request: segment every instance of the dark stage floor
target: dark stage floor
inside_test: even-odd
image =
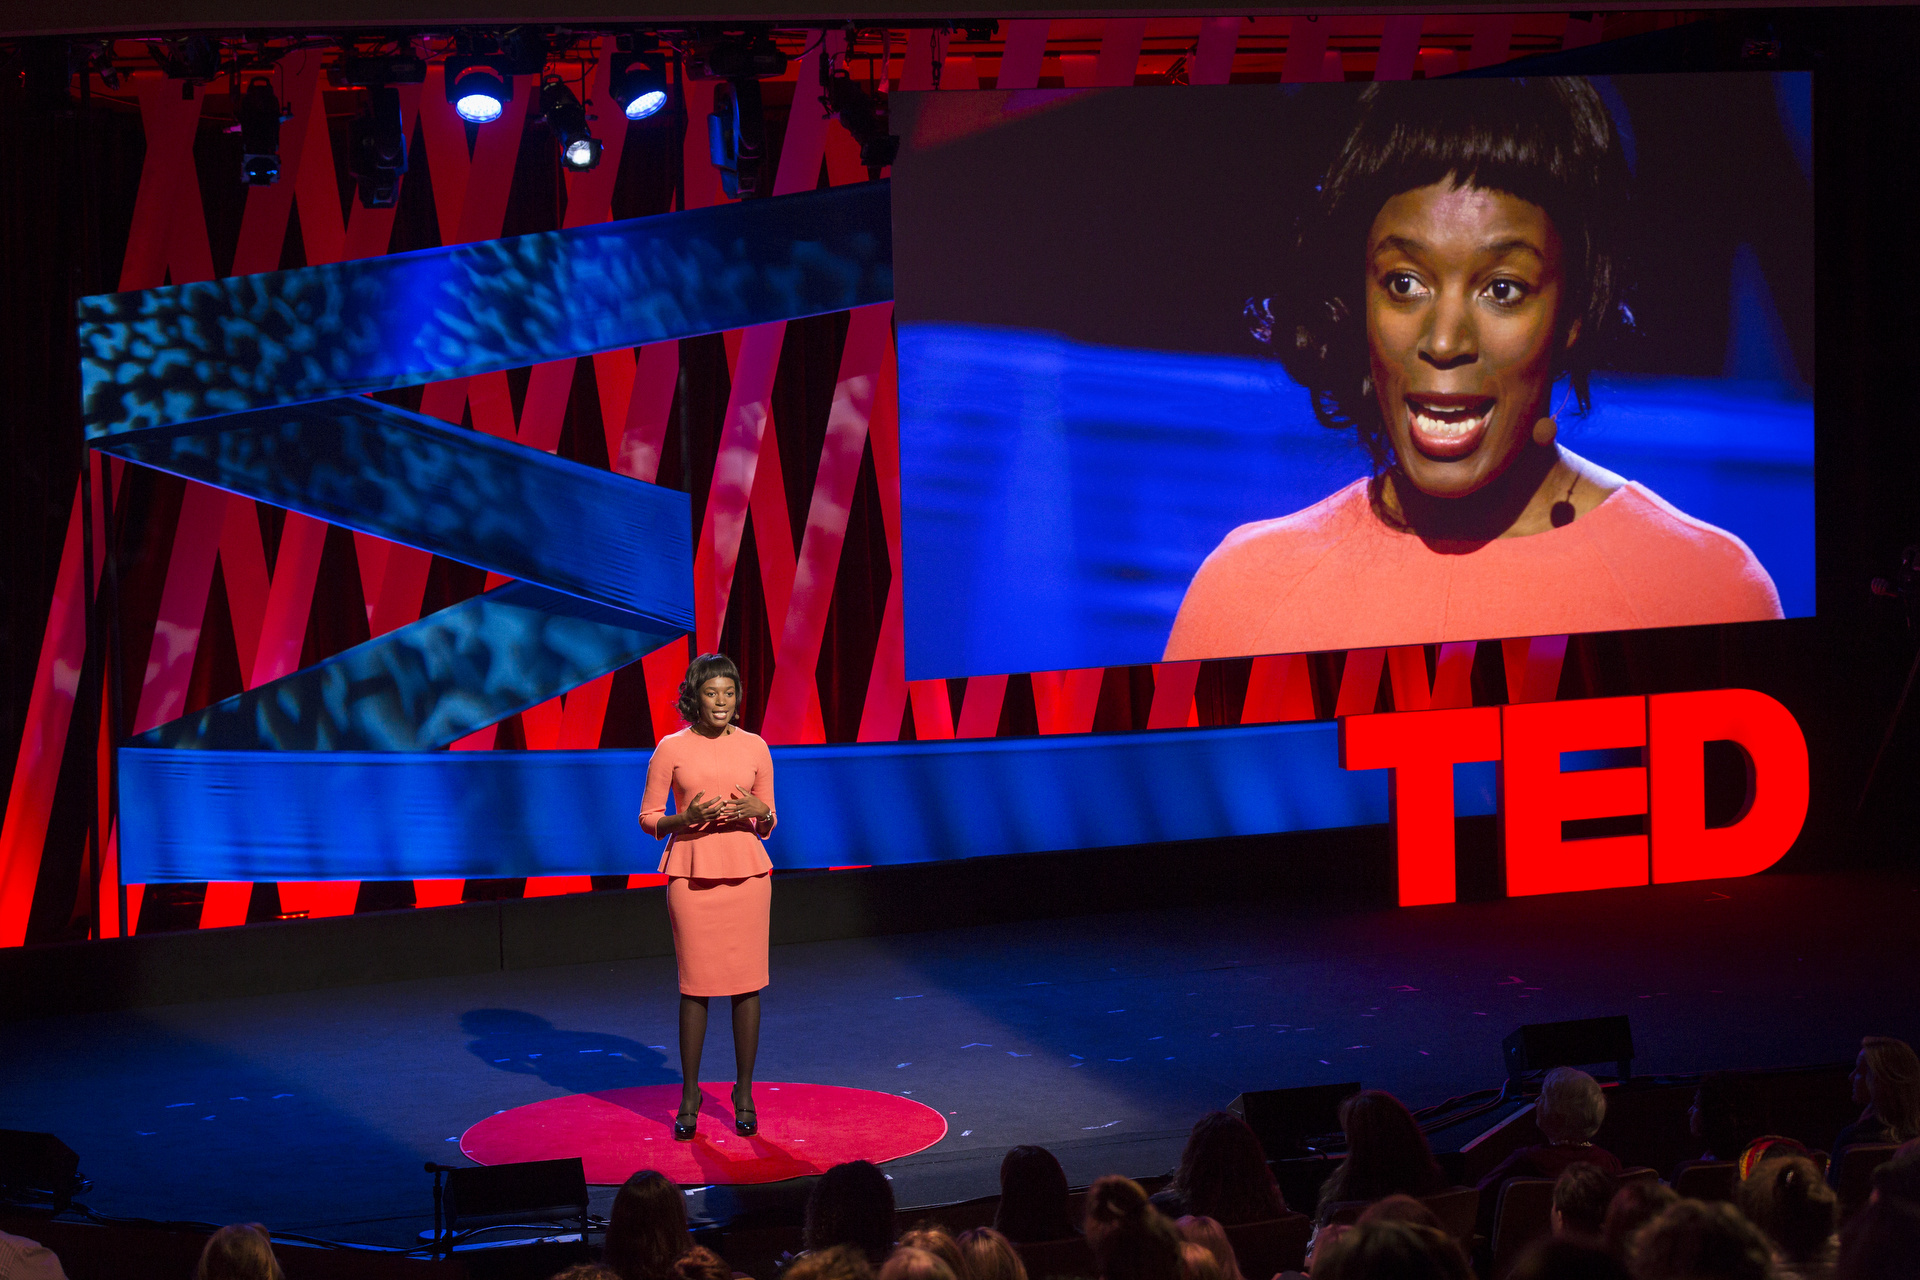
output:
[[[1191,1119],[1244,1089],[1360,1079],[1421,1105],[1499,1082],[1499,1040],[1518,1024],[1624,1012],[1632,1015],[1640,1074],[1849,1060],[1863,1032],[1920,1037],[1919,877],[1788,876],[1399,910],[1315,902],[1136,912],[777,948],[766,1003],[760,1076],[906,1092],[948,1114],[948,1138],[889,1167],[902,1206],[990,1195],[1004,1149],[1025,1141],[1053,1147],[1076,1184],[1113,1171],[1144,1175],[1171,1167]],[[337,1240],[403,1245],[432,1223],[424,1161],[453,1159],[455,1136],[485,1114],[566,1093],[675,1081],[673,964],[668,958],[430,980],[35,1020],[0,1027],[0,1127],[53,1131],[80,1153],[95,1211],[157,1219],[248,1220]],[[705,1075],[731,1079],[731,1042],[717,1017]]]

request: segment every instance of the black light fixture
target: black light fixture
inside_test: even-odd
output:
[[[610,68],[610,92],[629,120],[642,120],[658,114],[668,103],[669,96],[665,57],[656,51],[616,52]]]
[[[763,171],[766,152],[765,126],[761,87],[758,79],[743,77],[727,81],[724,93],[716,86],[715,111],[708,116],[710,156],[713,164],[719,169],[724,193],[730,198],[749,199],[767,194]]]
[[[499,119],[512,96],[512,76],[503,73],[487,58],[453,57],[446,60],[446,96],[461,118],[469,123],[484,124]]]
[[[272,185],[280,177],[279,140],[282,117],[281,107],[270,81],[264,77],[254,77],[249,83],[236,108],[237,127],[242,143],[242,181],[249,186]]]
[[[349,173],[355,179],[359,202],[366,208],[392,208],[397,202],[401,176],[407,171],[407,147],[398,92],[391,85],[378,85],[367,88],[367,99],[361,113],[351,122],[349,136]]]
[[[871,92],[853,79],[844,66],[831,67],[822,63],[822,102],[832,114],[838,116],[843,125],[859,144],[861,162],[867,168],[870,179],[877,179],[884,168],[892,164],[898,152],[899,139],[891,134],[887,100],[882,96]]]
[[[565,168],[574,171],[592,170],[600,163],[603,143],[592,135],[584,108],[573,90],[558,76],[548,76],[543,83],[540,94],[541,117],[556,136],[559,144],[561,162]]]

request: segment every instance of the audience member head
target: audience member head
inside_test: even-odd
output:
[[[916,1248],[932,1254],[943,1262],[958,1280],[972,1280],[962,1252],[955,1237],[944,1228],[935,1223],[922,1223],[900,1236],[896,1247],[905,1248]]]
[[[1715,1071],[1704,1076],[1697,1087],[1689,1112],[1689,1132],[1704,1144],[1705,1152],[1715,1160],[1728,1161],[1736,1159],[1751,1141],[1765,1132],[1768,1126],[1762,1098],[1751,1076],[1741,1072]]]
[[[572,1265],[553,1275],[549,1280],[620,1280],[619,1274],[603,1264],[589,1262]]]
[[[1227,1280],[1215,1255],[1203,1245],[1195,1241],[1183,1240],[1180,1245],[1181,1273],[1182,1280]]]
[[[1736,1204],[1745,1216],[1769,1238],[1777,1252],[1790,1263],[1801,1264],[1816,1261],[1831,1247],[1838,1216],[1837,1197],[1816,1166],[1803,1157],[1793,1156],[1763,1162],[1736,1189]]]
[[[1536,1107],[1536,1123],[1550,1144],[1576,1144],[1590,1141],[1603,1123],[1606,1112],[1606,1102],[1600,1085],[1591,1075],[1572,1067],[1559,1067],[1547,1072]]]
[[[1313,1280],[1469,1280],[1473,1273],[1458,1243],[1440,1229],[1403,1221],[1377,1220],[1358,1223],[1315,1251],[1312,1273]]]
[[[1818,1159],[1810,1149],[1795,1139],[1771,1134],[1755,1138],[1735,1159],[1737,1174],[1740,1182],[1750,1178],[1763,1163],[1796,1157],[1808,1160],[1819,1166],[1824,1166],[1824,1160]]]
[[[1920,1257],[1920,1203],[1884,1196],[1878,1197],[1854,1214],[1842,1232],[1835,1280],[1913,1280],[1915,1259]]]
[[[673,1280],[732,1280],[733,1271],[728,1263],[712,1250],[696,1244],[674,1262],[671,1273]]]
[[[1557,1236],[1538,1238],[1524,1250],[1504,1280],[1628,1280],[1628,1271],[1618,1257],[1596,1240]]]
[[[284,1280],[284,1275],[274,1254],[267,1228],[258,1223],[223,1226],[207,1240],[196,1266],[195,1280]]]
[[[833,1166],[814,1187],[807,1204],[803,1237],[806,1248],[811,1251],[848,1243],[860,1247],[875,1264],[886,1258],[893,1244],[894,1199],[885,1175],[868,1161],[854,1161]]]
[[[1905,1042],[1889,1037],[1869,1036],[1864,1038],[1853,1075],[1854,1101],[1863,1104],[1888,1127],[1894,1142],[1904,1142],[1920,1136],[1920,1060]]]
[[[1418,1123],[1394,1095],[1380,1090],[1367,1090],[1345,1099],[1338,1112],[1348,1147],[1348,1154],[1323,1185],[1320,1201],[1324,1223],[1328,1206],[1345,1201],[1373,1201],[1395,1193],[1426,1194],[1441,1190],[1446,1183]]]
[[[924,1249],[904,1245],[895,1248],[888,1256],[878,1272],[878,1280],[958,1280],[949,1264],[938,1256]]]
[[[1609,1208],[1619,1188],[1618,1180],[1596,1164],[1580,1162],[1568,1166],[1557,1178],[1554,1186],[1551,1213],[1553,1234],[1601,1237]]]
[[[1023,1263],[1007,1236],[989,1226],[965,1231],[957,1241],[969,1280],[1029,1280]]]
[[[683,1194],[676,1184],[654,1170],[640,1170],[627,1179],[618,1192],[611,1207],[603,1254],[606,1265],[626,1280],[668,1280],[676,1260],[694,1246],[687,1225]]]
[[[1179,1280],[1182,1267],[1179,1235],[1171,1223],[1149,1204],[1147,1195],[1138,1183],[1121,1176],[1105,1176],[1095,1181],[1086,1195],[1085,1233],[1102,1280]]]
[[[1443,1229],[1443,1224],[1435,1213],[1418,1199],[1404,1194],[1394,1194],[1386,1197],[1367,1206],[1357,1217],[1356,1222],[1395,1221]]]
[[[1770,1280],[1773,1273],[1771,1250],[1765,1237],[1730,1204],[1680,1200],[1647,1225],[1636,1235],[1629,1259],[1634,1280]]]
[[[1620,1257],[1630,1257],[1633,1238],[1639,1230],[1679,1201],[1680,1197],[1670,1186],[1647,1178],[1623,1183],[1616,1192],[1604,1217],[1602,1236],[1607,1248]]]
[[[1204,1216],[1188,1215],[1177,1220],[1175,1227],[1186,1242],[1204,1247],[1213,1255],[1223,1280],[1242,1280],[1236,1253],[1222,1226],[1217,1220]]]
[[[1070,1214],[1068,1180],[1058,1160],[1045,1147],[1025,1145],[1012,1148],[1004,1156],[1000,1170],[1001,1197],[993,1226],[1013,1243],[1033,1243],[1068,1238],[1076,1233]]]
[[[1172,1188],[1188,1212],[1212,1217],[1229,1226],[1281,1217],[1287,1210],[1259,1140],[1241,1118],[1223,1110],[1205,1114],[1194,1124],[1172,1181]]]
[[[866,1252],[858,1246],[848,1244],[835,1246],[805,1253],[790,1263],[782,1273],[781,1280],[874,1280],[872,1267]]]

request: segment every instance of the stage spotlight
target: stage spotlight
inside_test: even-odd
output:
[[[281,172],[278,151],[282,115],[280,106],[269,79],[255,76],[249,83],[236,111],[243,152],[242,181],[254,187],[276,183]]]
[[[615,54],[611,71],[611,92],[629,120],[641,120],[655,115],[665,107],[668,101],[668,91],[664,57],[655,53]]]
[[[358,196],[363,208],[391,208],[397,203],[400,179],[407,169],[407,141],[404,133],[398,91],[390,86],[381,85],[368,88],[366,105],[349,127],[349,172],[356,181]]]
[[[596,167],[601,159],[602,143],[592,136],[584,108],[575,93],[557,76],[549,76],[543,84],[540,93],[541,116],[559,141],[563,166],[571,170],[584,171]]]
[[[724,193],[730,198],[751,199],[764,194],[765,125],[760,81],[753,78],[739,78],[728,82],[729,91],[723,94],[716,87],[715,112],[708,117],[711,162],[719,169]]]
[[[484,124],[498,120],[512,96],[512,78],[495,67],[489,59],[455,57],[446,60],[446,96],[461,118],[469,123]]]
[[[899,139],[891,134],[886,99],[870,92],[854,81],[844,67],[823,72],[823,103],[831,113],[838,116],[847,130],[859,144],[861,161],[868,171],[870,179],[877,179],[882,169],[893,163],[899,147]]]

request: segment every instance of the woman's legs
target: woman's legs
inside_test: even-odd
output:
[[[749,1117],[753,1116],[752,1090],[759,1035],[761,1002],[759,991],[733,995],[732,1000],[732,1019],[736,1065],[736,1083],[734,1087],[734,1099],[736,1114],[744,1110]]]
[[[680,1052],[683,1076],[683,1089],[679,1115],[686,1117],[697,1113],[700,1106],[699,1075],[708,1018],[708,997],[681,994],[679,1012]]]

